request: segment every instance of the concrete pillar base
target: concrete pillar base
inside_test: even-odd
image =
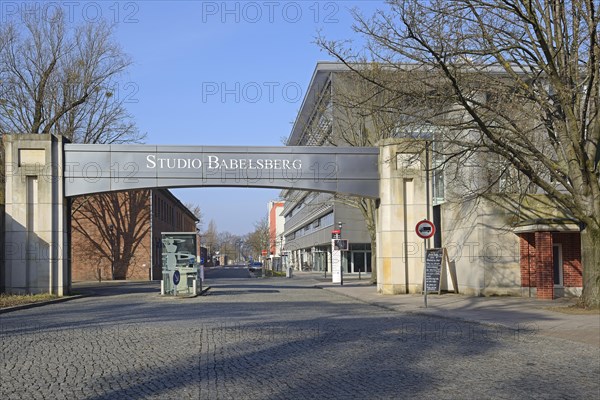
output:
[[[377,232],[377,274],[378,292],[385,294],[405,294],[407,286],[410,293],[421,293],[423,278],[423,240],[416,235],[415,228],[417,222],[427,217],[426,184],[426,176],[424,162],[425,141],[409,139],[391,139],[380,142],[379,172],[380,176],[380,203],[378,211]]]
[[[4,135],[6,171],[5,245],[4,252],[4,290],[8,293],[50,293],[62,296],[70,292],[69,222],[70,216],[69,201],[64,195],[63,164],[63,138],[51,135],[35,134],[20,134],[16,135]]]

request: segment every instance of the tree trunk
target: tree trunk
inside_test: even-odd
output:
[[[580,302],[583,306],[596,308],[600,307],[600,229],[588,226],[581,232],[581,259],[583,268],[583,291]]]
[[[363,214],[369,235],[371,244],[371,276],[370,283],[373,284],[377,283],[377,243],[376,239],[377,225],[377,210],[376,201],[372,199],[363,199],[359,204],[359,208]]]

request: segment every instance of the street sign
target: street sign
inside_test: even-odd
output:
[[[334,244],[333,243],[334,250],[348,251],[349,250],[348,241],[347,239],[335,239],[333,240]]]
[[[261,252],[262,256],[266,256],[268,252],[266,251],[268,250],[262,250]]]
[[[341,230],[332,230],[332,239],[341,239]]]
[[[340,239],[333,239],[332,242],[331,263],[332,279],[332,283],[337,284],[343,285],[342,264],[342,252],[338,247],[337,249],[334,243]]]
[[[180,280],[180,272],[177,270],[175,270],[173,274],[173,282],[176,287],[179,284]]]
[[[416,233],[420,238],[424,239],[428,239],[432,237],[435,233],[435,226],[431,221],[427,220],[422,220],[417,223],[415,229]]]

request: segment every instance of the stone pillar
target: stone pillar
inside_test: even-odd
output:
[[[68,228],[69,216],[68,203],[64,195],[63,164],[63,138],[45,134],[19,134],[15,135],[4,135],[6,176],[5,194],[6,198],[5,223],[5,290],[9,293],[51,293],[61,296],[68,294],[70,285],[69,232]]]
[[[552,232],[538,231],[535,234],[535,254],[537,298],[542,299],[554,299],[554,294],[553,260],[553,247]]]
[[[415,228],[417,222],[427,217],[424,153],[425,141],[410,139],[390,139],[380,142],[380,159],[379,163],[380,183],[380,205],[378,211],[377,236],[377,292],[384,294],[421,293],[423,277],[423,240],[416,235]]]

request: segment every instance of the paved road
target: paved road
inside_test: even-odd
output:
[[[246,265],[232,265],[228,266],[209,268],[205,268],[205,279],[212,280],[210,279],[243,278],[250,278],[251,276],[248,269]]]
[[[599,397],[600,355],[596,347],[540,336],[526,326],[511,330],[407,314],[375,307],[329,291],[314,288],[311,280],[274,278],[213,280],[208,296],[189,299],[160,298],[157,284],[106,285],[96,292],[96,296],[0,316],[0,398],[5,399],[170,399],[394,399],[407,398],[442,399],[594,399]]]

